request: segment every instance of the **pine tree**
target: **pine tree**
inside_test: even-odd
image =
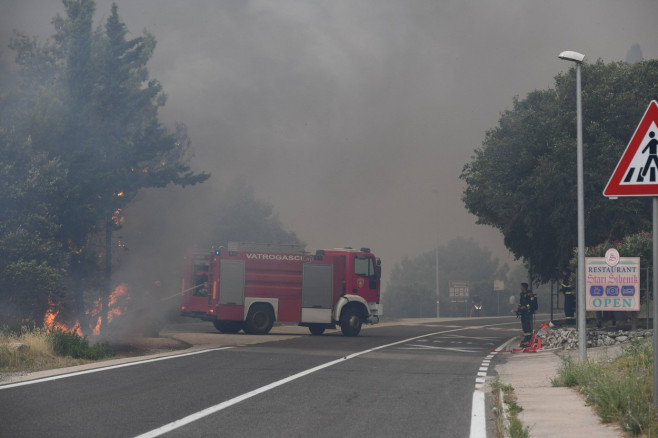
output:
[[[70,262],[68,272],[72,282],[79,319],[84,319],[85,291],[95,282],[101,284],[102,315],[107,313],[107,303],[111,288],[112,256],[112,236],[123,208],[130,203],[141,189],[174,184],[184,186],[202,183],[210,174],[193,172],[187,163],[190,144],[184,125],[178,125],[173,133],[159,122],[158,112],[166,100],[160,84],[149,77],[146,65],[153,53],[156,43],[155,38],[147,32],[134,39],[126,39],[128,31],[118,15],[118,7],[114,4],[104,27],[92,31],[95,3],[91,0],[63,0],[66,16],[56,16],[53,22],[56,30],[53,43],[39,45],[35,40],[19,35],[11,45],[18,52],[17,61],[24,71],[22,93],[30,98],[23,112],[28,134],[33,131],[37,134],[37,149],[60,161],[67,174],[62,203],[58,205],[57,216],[61,226],[58,238],[69,250]],[[44,77],[48,86],[37,85]],[[98,236],[103,243],[95,246]]]

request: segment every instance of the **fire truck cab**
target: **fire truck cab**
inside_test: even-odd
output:
[[[267,334],[275,322],[294,322],[309,328],[312,335],[321,335],[326,329],[339,327],[345,336],[358,336],[363,323],[377,324],[380,313],[380,293],[381,263],[368,248],[355,249],[347,248],[319,250],[313,255],[289,245],[264,245],[245,243],[229,243],[228,248],[215,249],[211,254],[187,253],[182,296],[181,314],[212,321],[218,330],[225,333],[236,333],[241,330],[249,334]]]

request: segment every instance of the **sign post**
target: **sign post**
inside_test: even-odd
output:
[[[500,280],[494,280],[493,289],[494,292],[499,292],[496,294],[497,308],[497,315],[500,315],[500,293],[505,290],[504,281]]]
[[[466,307],[465,308],[467,316],[468,314],[469,285],[468,281],[451,281],[450,284],[449,294],[451,301],[456,308],[458,303],[464,303]]]
[[[652,291],[654,296],[653,313],[653,357],[654,361],[653,380],[653,405],[658,407],[658,335],[658,307],[656,303],[656,285],[658,285],[658,105],[655,101],[651,101],[645,113],[603,192],[604,196],[612,198],[623,196],[653,196],[652,212],[653,254],[653,282]]]
[[[652,223],[653,243],[652,247],[653,255],[653,271],[652,275],[653,279],[652,287],[653,297],[653,353],[654,368],[653,373],[653,401],[654,407],[658,405],[658,336],[656,336],[658,324],[658,307],[656,304],[656,286],[658,283],[658,197],[653,197],[652,207],[653,225]]]

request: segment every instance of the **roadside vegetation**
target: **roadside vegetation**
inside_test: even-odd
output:
[[[30,372],[77,365],[111,357],[115,354],[111,346],[107,343],[103,343],[90,345],[88,339],[73,332],[67,332],[60,329],[48,330],[37,327],[23,326],[17,329],[3,328],[0,332],[0,372]]]
[[[555,386],[576,387],[605,423],[618,423],[623,430],[635,436],[644,436],[651,437],[658,436],[658,412],[653,405],[653,351],[651,338],[648,339],[636,340],[623,347],[622,353],[614,358],[606,358],[600,361],[577,361],[570,357],[564,357],[556,378],[551,382]]]
[[[517,402],[513,387],[507,384],[503,384],[499,381],[492,382],[492,389],[493,395],[497,409],[495,412],[496,416],[496,436],[500,437],[521,438],[528,438],[530,435],[530,428],[522,424],[517,415],[524,409],[516,403]]]

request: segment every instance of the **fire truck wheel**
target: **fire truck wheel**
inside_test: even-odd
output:
[[[249,334],[256,334],[260,335],[269,333],[274,323],[274,316],[270,307],[266,305],[259,305],[257,304],[252,307],[249,312],[246,321],[246,325],[245,332]]]
[[[213,321],[215,328],[219,331],[226,334],[235,334],[239,332],[242,328],[242,324],[238,322],[234,321]]]
[[[354,307],[349,307],[343,311],[340,318],[340,324],[341,330],[344,336],[357,336],[360,332],[362,324],[362,317],[360,312]]]
[[[309,328],[311,334],[316,336],[318,335],[322,335],[325,331],[325,327],[321,325],[317,324],[313,325],[310,325]]]

